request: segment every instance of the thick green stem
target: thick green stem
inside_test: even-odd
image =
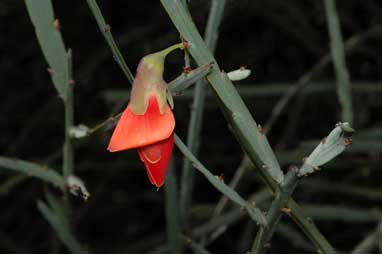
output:
[[[260,129],[257,125],[232,83],[224,73],[221,73],[220,69],[208,48],[203,41],[194,24],[190,16],[179,1],[173,0],[161,0],[162,4],[180,33],[189,43],[189,50],[196,62],[200,65],[212,61],[216,63],[207,78],[218,99],[221,107],[225,116],[229,122],[236,137],[264,180],[274,192],[279,188],[277,182],[283,182],[283,177],[280,168],[273,152],[268,142]],[[318,230],[313,226],[307,227],[305,223],[301,223],[302,229],[309,232],[310,239],[318,245],[321,250],[327,253],[332,253],[335,251],[321,234],[317,235]],[[306,217],[302,217],[300,209],[296,205],[295,208],[299,221],[307,222]],[[312,230],[317,230],[317,232],[312,233]]]
[[[193,154],[198,154],[199,146],[201,141],[200,138],[201,133],[206,92],[206,84],[205,80],[201,80],[196,83],[194,93],[194,97],[191,108],[191,118],[189,123],[187,141],[187,145]],[[219,27],[222,19],[226,0],[213,0],[211,6],[204,39],[207,46],[213,53],[216,47]],[[194,171],[192,170],[191,163],[186,157],[183,164],[181,183],[181,190],[180,205],[182,220],[183,222],[187,221],[187,214],[191,205],[192,198]]]

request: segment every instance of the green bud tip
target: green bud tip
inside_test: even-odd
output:
[[[144,62],[152,68],[155,69],[161,74],[163,73],[164,65],[164,61],[167,55],[173,51],[180,48],[183,48],[183,44],[181,43],[179,43],[171,46],[163,50],[156,53],[151,54],[145,57]]]

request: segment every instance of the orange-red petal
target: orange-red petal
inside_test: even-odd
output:
[[[129,105],[127,107],[123,113],[114,131],[108,146],[108,151],[113,152],[146,146],[168,138],[169,138],[173,131],[175,126],[175,120],[172,112],[169,106],[167,104],[163,114],[160,114],[158,103],[156,96],[152,95],[149,100],[148,106],[146,112],[142,115],[137,115],[132,112]]]
[[[161,141],[138,149],[139,156],[144,163],[148,174],[149,179],[151,183],[159,188],[164,184],[166,174],[168,166],[171,156],[173,148],[174,140],[173,134],[168,138]]]

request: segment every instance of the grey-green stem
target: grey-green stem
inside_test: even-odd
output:
[[[256,167],[261,176],[275,193],[278,189],[278,185],[275,181],[282,182],[282,174],[274,154],[269,144],[254,120],[232,83],[225,74],[221,72],[214,58],[198,32],[190,16],[181,3],[175,0],[161,0],[162,3],[174,24],[182,36],[188,41],[190,45],[189,49],[190,53],[199,65],[212,61],[216,63],[207,78],[218,99],[223,112],[240,144]],[[294,207],[294,213],[300,225],[314,243],[323,251],[329,253],[334,253],[333,249],[327,241],[312,224],[308,224],[307,218],[302,216],[301,210],[296,204]]]
[[[190,150],[195,154],[198,155],[199,148],[201,140],[201,133],[206,93],[206,80],[201,80],[197,82],[195,87],[191,109],[191,115],[188,128],[187,145]],[[216,47],[218,36],[219,27],[222,19],[226,0],[212,0],[204,38],[207,46],[213,53]],[[191,162],[186,158],[183,163],[183,168],[182,172],[180,196],[180,207],[183,224],[187,221],[187,215],[192,201],[192,197],[194,173],[191,166]],[[185,9],[186,5],[184,5]]]
[[[335,69],[337,80],[337,92],[340,104],[341,104],[341,118],[343,122],[348,122],[352,125],[353,119],[352,98],[351,91],[350,80],[350,76],[346,66],[345,54],[344,45],[341,32],[339,19],[336,8],[335,4],[335,0],[324,0],[325,6],[326,15],[331,43],[331,53]]]

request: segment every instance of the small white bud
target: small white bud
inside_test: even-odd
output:
[[[80,194],[82,198],[86,201],[90,196],[90,194],[87,189],[83,181],[78,177],[74,175],[69,175],[66,180],[67,181],[67,185],[70,192],[72,194],[75,196],[77,196]]]
[[[227,73],[228,78],[232,81],[237,81],[242,80],[246,78],[251,74],[251,70],[244,67],[239,67],[241,68]]]
[[[81,138],[85,137],[88,133],[89,129],[86,125],[81,124],[77,126],[71,126],[73,127],[69,128],[69,135],[74,138]]]

